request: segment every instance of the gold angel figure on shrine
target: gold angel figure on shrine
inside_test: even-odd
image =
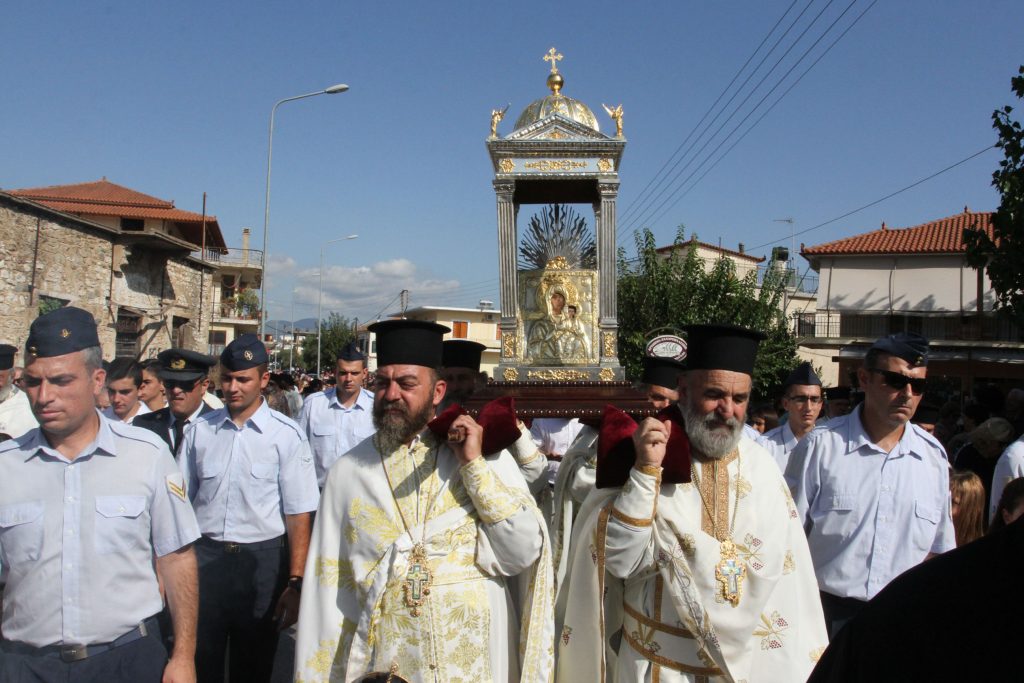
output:
[[[492,110],[491,115],[490,137],[497,137],[497,125],[503,118],[510,106],[510,102],[505,108]]]
[[[601,104],[609,116],[616,123],[616,137],[623,137],[623,107],[621,104],[612,109],[607,104]]]

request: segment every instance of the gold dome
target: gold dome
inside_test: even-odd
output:
[[[589,127],[596,131],[600,131],[598,122],[593,112],[583,103],[560,93],[564,84],[564,79],[557,68],[556,61],[561,60],[562,55],[554,53],[556,49],[552,48],[544,59],[551,62],[551,72],[547,79],[547,85],[552,91],[550,95],[534,101],[525,108],[517,120],[515,126],[516,130],[523,128],[556,113],[564,117]]]

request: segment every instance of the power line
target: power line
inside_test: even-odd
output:
[[[659,220],[691,191],[759,124],[818,63],[860,20],[878,1],[873,0],[836,38],[808,67],[725,151],[684,191],[669,205],[652,219],[652,224]],[[748,114],[681,184],[683,186],[698,172],[745,122],[804,59],[807,55],[850,9],[857,0],[854,0],[817,40],[813,43],[779,81],[758,103]]]
[[[680,187],[674,190],[657,205],[626,224],[624,228],[640,223],[651,214],[661,210],[665,205],[700,169],[736,132],[758,109],[765,101],[784,81],[788,76],[807,56],[812,49],[834,28],[836,24],[852,7],[859,0],[852,0],[846,8],[796,61],[730,132],[726,134],[718,145],[679,185]],[[830,1],[825,5],[776,61],[755,87],[747,95],[697,151],[686,165],[679,169],[673,176],[670,183],[675,184],[677,179],[704,151],[725,127],[767,80],[775,70],[817,22],[834,1]]]
[[[620,219],[624,223],[632,212],[634,207],[640,204],[649,189],[679,153],[708,116],[715,108],[764,45],[798,0],[794,0],[776,22],[726,86],[684,139],[644,187],[639,195],[625,208]],[[748,80],[757,70],[771,51],[770,50],[747,79]],[[795,24],[795,20],[786,31],[780,39],[785,37]],[[809,0],[808,4],[797,18],[799,19],[813,0]],[[728,102],[723,109],[728,106]]]
[[[853,215],[918,186],[971,160],[995,148],[995,145],[989,145],[961,160],[882,197],[843,214],[806,229],[793,233],[793,235],[801,235],[826,226]],[[779,241],[777,239],[752,247],[748,251],[753,252],[761,248],[773,245]]]

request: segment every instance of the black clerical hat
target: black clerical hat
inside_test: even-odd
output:
[[[366,359],[365,355],[361,352],[358,345],[355,341],[351,341],[341,348],[336,355],[336,360],[347,361],[345,362],[360,361],[365,361]]]
[[[255,334],[247,333],[235,338],[231,343],[226,346],[220,357],[220,361],[223,367],[231,371],[245,370],[268,363],[269,359],[265,345],[259,339]]]
[[[443,335],[450,332],[450,328],[432,322],[415,320],[402,319],[381,321],[371,324],[367,329],[376,335],[377,347],[377,367],[392,365],[417,365],[436,369],[442,365],[442,343]]]
[[[642,361],[643,369],[641,380],[644,384],[654,385],[671,389],[676,389],[679,375],[684,372],[686,366],[681,362],[672,358],[652,356],[645,356]]]
[[[685,328],[688,333],[686,370],[712,369],[732,371],[752,376],[759,342],[766,338],[761,332],[729,324],[713,324],[709,325],[690,325]]]
[[[26,345],[26,353],[38,357],[52,357],[64,355],[84,349],[99,346],[96,322],[92,314],[80,308],[65,306],[35,319],[31,325]]]
[[[821,386],[821,381],[814,371],[810,362],[803,362],[792,371],[784,383],[784,387],[788,388],[794,385]]]
[[[901,358],[913,367],[926,366],[928,362],[929,340],[925,337],[915,333],[901,332],[878,339],[872,346],[870,350],[879,350],[897,357]]]
[[[0,344],[0,370],[7,370],[13,367],[14,359],[17,349],[15,346],[8,344]]]
[[[442,366],[448,368],[460,367],[469,369],[475,372],[479,372],[482,354],[486,347],[483,343],[460,339],[443,341]]]
[[[824,390],[825,395],[828,400],[849,400],[851,395],[851,387],[847,386],[838,386],[836,387],[830,387]]]
[[[216,365],[217,358],[185,349],[173,348],[160,352],[157,357],[160,367],[157,374],[161,380],[178,380],[185,381],[198,379],[207,375],[210,367]]]

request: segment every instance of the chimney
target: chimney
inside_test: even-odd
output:
[[[738,251],[741,255],[745,253],[745,247],[744,243],[740,242],[738,246]]]
[[[251,229],[249,228],[242,228],[242,259],[244,265],[248,265],[249,259],[249,244]]]

